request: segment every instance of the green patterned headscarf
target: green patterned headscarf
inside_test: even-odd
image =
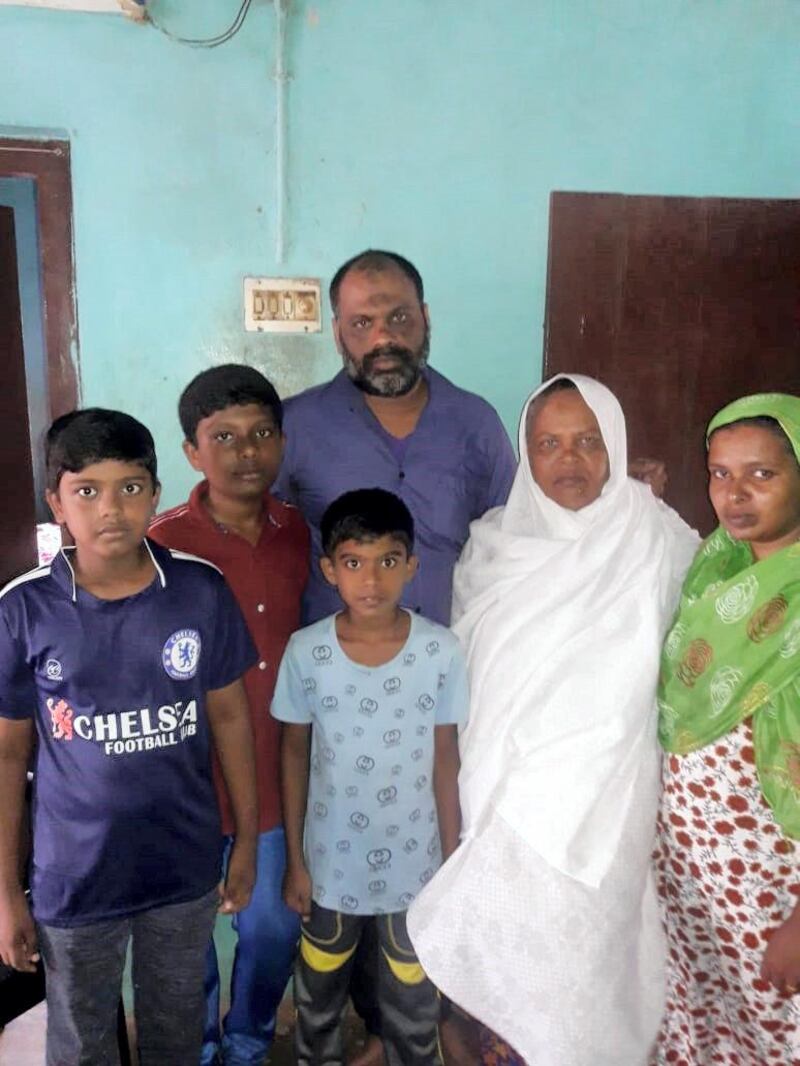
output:
[[[800,839],[800,542],[785,548],[756,563],[748,543],[734,539],[720,526],[701,547],[685,579],[679,609],[664,646],[659,687],[659,736],[665,751],[683,755],[712,743],[752,715],[757,772],[762,790],[785,834]],[[800,464],[800,398],[782,394],[762,394],[743,398],[722,409],[709,424],[708,433],[742,419],[765,416],[775,419],[786,433]]]

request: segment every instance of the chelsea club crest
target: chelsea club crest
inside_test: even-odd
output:
[[[201,647],[201,640],[199,632],[193,629],[185,629],[177,631],[171,635],[165,643],[162,652],[162,661],[165,671],[173,680],[186,680],[195,676],[199,662]]]

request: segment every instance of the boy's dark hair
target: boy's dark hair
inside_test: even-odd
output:
[[[404,502],[391,492],[378,488],[356,490],[345,493],[332,502],[323,514],[320,525],[323,554],[328,557],[332,556],[338,546],[345,541],[371,542],[385,536],[389,536],[403,544],[408,554],[412,555],[414,544],[414,524],[412,516]]]
[[[800,465],[800,461],[795,452],[792,442],[776,418],[765,415],[758,415],[738,419],[732,422],[721,425],[715,428],[708,438],[709,443],[715,434],[722,430],[730,429],[740,426],[752,426],[763,429],[769,432],[779,440],[788,454]]]
[[[45,457],[47,484],[51,491],[57,490],[64,472],[78,473],[91,464],[108,460],[116,460],[140,465],[150,474],[154,489],[158,486],[156,453],[152,434],[142,423],[125,413],[101,408],[89,408],[70,412],[56,419],[49,428],[45,441]]]
[[[186,386],[179,400],[178,413],[185,439],[196,445],[196,428],[201,420],[225,408],[254,403],[270,410],[278,429],[282,429],[283,407],[277,392],[268,379],[255,368],[240,364],[224,364],[201,372]]]
[[[414,285],[420,304],[424,304],[424,290],[422,277],[414,265],[407,259],[397,253],[381,250],[368,249],[346,261],[336,272],[330,284],[329,291],[330,301],[334,316],[338,316],[339,289],[349,271],[378,272],[393,268],[399,269]]]

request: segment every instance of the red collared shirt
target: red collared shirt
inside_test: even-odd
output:
[[[260,661],[244,675],[255,741],[260,833],[275,828],[281,821],[279,782],[279,725],[269,714],[278,668],[289,637],[300,626],[300,605],[309,570],[309,532],[298,510],[265,494],[265,519],[259,541],[255,546],[216,522],[203,503],[209,487],[205,480],[195,487],[187,502],[154,518],[148,536],[162,545],[191,553],[211,561],[222,571],[241,608],[258,651]],[[234,828],[230,804],[216,757],[214,775],[225,834],[232,833]]]

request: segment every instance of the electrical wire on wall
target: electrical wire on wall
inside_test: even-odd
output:
[[[173,41],[195,48],[214,48],[226,43],[236,36],[244,23],[253,0],[243,0],[236,16],[228,29],[213,37],[205,38],[189,38],[178,35],[169,30],[153,17],[154,0],[151,0],[148,10],[147,18],[153,27]]]
[[[287,67],[286,51],[287,37],[287,20],[292,0],[274,0],[275,4],[276,27],[275,64],[273,77],[276,85],[275,159],[276,163],[275,189],[276,211],[276,261],[279,266],[284,262],[287,244],[288,189],[287,184],[287,87],[290,77]]]
[[[276,243],[275,256],[278,266],[284,263],[288,242],[287,230],[288,202],[287,177],[288,163],[287,140],[287,87],[291,77],[287,67],[287,23],[293,0],[273,0],[276,20],[276,51],[274,72],[276,117],[275,124],[275,215]],[[154,27],[173,41],[195,48],[212,48],[220,46],[233,38],[240,31],[252,4],[252,0],[243,0],[235,18],[227,30],[213,37],[205,38],[191,38],[178,35],[169,30],[153,17],[153,9],[156,5],[156,0],[149,0],[146,17]]]

